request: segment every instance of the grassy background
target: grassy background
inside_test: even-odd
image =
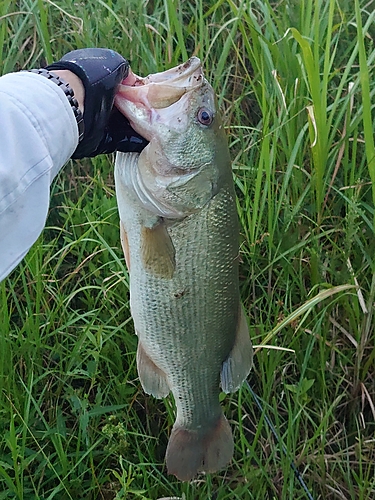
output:
[[[0,69],[2,73],[50,63],[72,49],[89,46],[108,46],[129,57],[134,71],[142,75],[171,67],[195,53],[203,60],[206,75],[216,89],[228,129],[241,224],[241,291],[250,320],[253,341],[258,347],[250,381],[315,499],[375,499],[375,336],[374,332],[375,256],[374,239],[375,155],[373,135],[375,2],[366,0],[193,1],[163,0],[92,1],[71,3],[66,0],[2,0],[0,7]],[[136,341],[128,307],[128,279],[120,246],[113,178],[113,156],[69,163],[53,185],[47,228],[22,263],[0,286],[0,499],[151,499],[173,495],[190,500],[306,498],[279,444],[275,441],[246,388],[222,400],[227,416],[231,419],[236,445],[233,464],[219,474],[203,476],[186,485],[167,475],[162,460],[173,421],[173,406],[171,400],[158,401],[143,394],[137,379],[135,363]]]

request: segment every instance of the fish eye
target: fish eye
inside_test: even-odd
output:
[[[203,107],[199,109],[197,115],[198,122],[202,124],[203,125],[208,126],[212,123],[213,119],[213,114],[208,108],[204,107]]]

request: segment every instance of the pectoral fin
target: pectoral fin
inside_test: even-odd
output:
[[[123,251],[125,257],[125,261],[127,266],[128,271],[130,272],[130,256],[128,240],[127,234],[123,225],[122,221],[120,219],[120,238]]]
[[[221,373],[221,384],[222,390],[226,393],[235,392],[242,384],[251,370],[253,357],[253,350],[249,334],[246,317],[242,307],[241,306],[235,343],[228,357],[223,363]]]
[[[175,270],[175,250],[171,239],[164,222],[160,222],[151,228],[146,227],[142,227],[141,232],[141,255],[143,264],[146,270],[155,276],[170,279],[172,278]]]
[[[166,397],[170,391],[165,373],[155,365],[155,364],[147,354],[144,349],[141,342],[139,341],[137,352],[137,366],[139,378],[143,388],[146,393],[160,399]]]

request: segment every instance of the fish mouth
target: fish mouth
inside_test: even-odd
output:
[[[148,110],[166,108],[180,100],[183,95],[201,86],[204,80],[201,62],[198,57],[193,57],[184,63],[176,67],[163,72],[152,74],[144,78],[138,76],[130,70],[128,76],[120,83],[115,99],[115,104],[126,117],[127,115],[127,108],[126,101],[142,107]]]

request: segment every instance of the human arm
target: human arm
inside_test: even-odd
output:
[[[33,73],[22,72],[9,74],[0,78],[0,114],[2,125],[0,148],[0,282],[16,266],[36,240],[44,226],[49,206],[49,190],[51,182],[61,168],[72,155],[78,143],[78,130],[76,120],[63,91],[53,83]]]
[[[82,141],[78,145],[78,127],[72,108],[62,89],[58,85],[38,74],[26,72],[13,73],[0,77],[0,117],[2,125],[2,133],[0,139],[0,281],[11,271],[24,256],[42,231],[48,213],[50,184],[61,168],[72,155],[77,158],[113,151],[117,149],[133,151],[142,149],[146,142],[132,131],[128,123],[118,118],[112,108],[114,95],[117,85],[125,75],[128,67],[127,62],[118,54],[107,49],[84,49],[67,54],[63,60],[47,68],[71,82],[84,114],[86,131]],[[114,79],[106,78],[117,71]],[[92,61],[99,56],[101,62]],[[62,66],[67,64],[71,69]],[[76,73],[71,74],[74,68]]]

